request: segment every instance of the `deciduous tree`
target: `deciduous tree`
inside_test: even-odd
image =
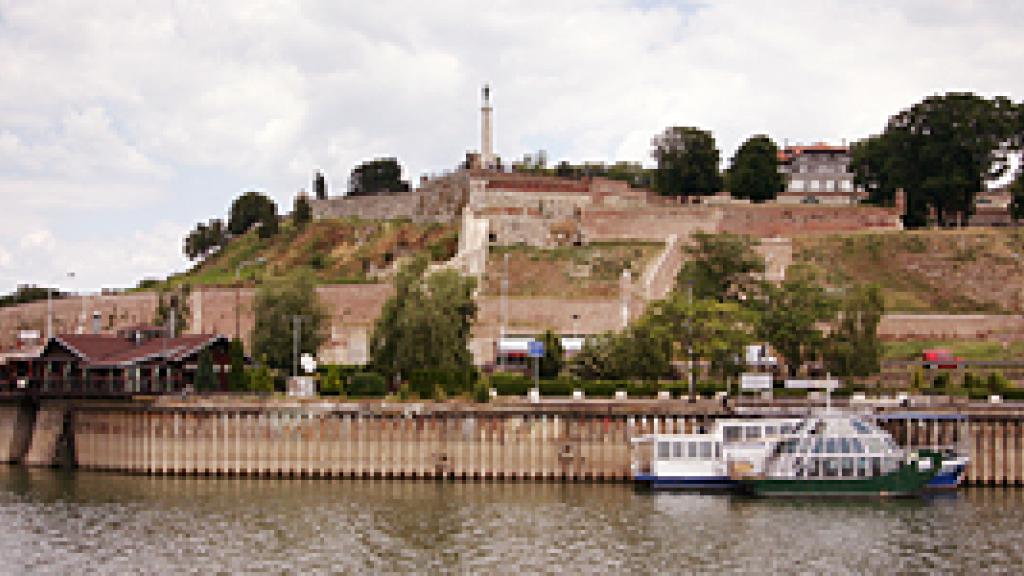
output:
[[[715,140],[710,132],[692,127],[670,127],[654,138],[652,143],[654,147],[652,154],[657,163],[653,181],[656,191],[665,196],[692,196],[713,195],[722,189],[722,179],[719,171],[720,153],[716,146]]]
[[[289,370],[293,363],[293,318],[301,316],[299,344],[299,352],[315,355],[324,339],[323,328],[327,315],[317,296],[312,276],[304,270],[284,277],[269,280],[257,290],[254,305],[255,321],[251,340],[253,353],[262,358],[273,368]]]
[[[362,163],[353,169],[349,181],[348,196],[359,196],[372,195],[390,192],[407,192],[411,189],[407,181],[402,180],[402,169],[396,158],[391,157],[377,159]]]
[[[784,183],[782,175],[778,172],[778,147],[767,135],[756,135],[747,139],[739,148],[733,157],[728,174],[729,189],[733,197],[749,199],[754,202],[762,202],[774,199],[783,188]]]
[[[708,298],[723,301],[729,299],[738,299],[741,295],[745,298],[750,296],[756,285],[758,275],[763,274],[765,269],[764,259],[754,250],[755,241],[749,237],[727,233],[719,233],[715,234],[699,231],[691,237],[692,243],[683,250],[689,259],[683,266],[677,276],[677,289],[684,294],[689,293],[694,298]]]
[[[268,238],[276,234],[278,228],[277,215],[277,206],[271,199],[262,193],[251,191],[244,194],[235,200],[231,205],[228,227],[230,233],[237,236],[244,233],[256,224],[260,225],[259,234],[261,238]]]

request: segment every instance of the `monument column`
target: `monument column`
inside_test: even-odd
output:
[[[481,138],[481,166],[486,169],[491,169],[495,168],[495,163],[492,140],[493,136],[492,131],[492,109],[489,96],[490,91],[489,86],[485,84],[482,91],[483,99],[483,104],[481,110],[481,127],[482,131]]]

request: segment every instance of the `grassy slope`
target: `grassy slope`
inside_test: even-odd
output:
[[[794,239],[794,264],[816,270],[829,285],[841,287],[868,282],[878,283],[883,289],[888,310],[912,312],[989,313],[1013,313],[1022,305],[1024,282],[1024,229],[966,229],[962,230],[938,230],[840,235],[821,237],[801,237]]]
[[[242,279],[252,279],[258,274],[281,275],[298,268],[307,268],[313,271],[319,281],[325,283],[355,283],[376,281],[367,270],[387,268],[396,258],[426,252],[434,260],[444,260],[452,256],[457,246],[456,229],[452,225],[430,224],[417,224],[405,221],[377,221],[350,219],[313,221],[301,229],[296,229],[287,221],[283,222],[279,233],[270,239],[260,239],[253,230],[232,240],[225,249],[201,262],[187,272],[167,278],[165,285],[174,286],[187,282],[193,285],[226,285],[234,282],[236,267],[241,263],[261,257],[266,259],[266,264],[244,267],[241,273]]]

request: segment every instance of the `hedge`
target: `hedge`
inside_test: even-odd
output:
[[[541,396],[572,396],[573,390],[579,387],[579,382],[573,379],[567,378],[560,378],[551,380],[541,380],[539,384],[540,392]]]
[[[447,396],[455,396],[473,389],[473,385],[476,380],[476,371],[468,370],[446,369],[420,369],[412,372],[409,381],[410,390],[415,393],[422,399],[433,398],[437,387],[442,388]]]
[[[513,373],[503,373],[499,372],[491,375],[490,380],[491,385],[500,396],[525,396],[532,385],[532,381],[521,374]]]
[[[347,389],[349,395],[357,397],[383,397],[387,392],[387,388],[385,380],[383,376],[374,372],[363,372],[354,374],[350,377]]]
[[[652,397],[656,397],[659,389],[657,382],[651,381],[632,381],[627,383],[626,390],[628,397],[633,398]]]
[[[586,381],[582,382],[582,388],[587,397],[602,398],[612,398],[617,390],[625,390],[627,386],[627,382],[618,380],[595,380],[591,381]]]

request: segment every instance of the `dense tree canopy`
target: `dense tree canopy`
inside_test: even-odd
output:
[[[825,359],[831,373],[843,376],[867,376],[879,371],[882,352],[882,348],[876,331],[885,309],[881,289],[876,285],[871,284],[855,287],[847,293],[840,303],[839,312],[826,342]]]
[[[540,377],[548,379],[557,377],[561,371],[563,366],[563,350],[559,336],[551,330],[546,330],[542,336],[541,340],[544,345],[544,356],[540,359],[539,372]]]
[[[259,235],[263,238],[268,238],[276,234],[278,228],[277,213],[277,206],[270,198],[259,192],[251,191],[245,193],[234,201],[231,206],[228,227],[230,233],[237,236],[243,234],[256,224],[260,225]]]
[[[1009,189],[1011,196],[1011,213],[1014,220],[1017,221],[1024,219],[1024,170],[1014,180]]]
[[[472,369],[472,358],[468,348],[471,328],[477,309],[473,296],[475,280],[450,269],[425,275],[426,261],[420,258],[402,268],[395,280],[395,294],[385,303],[375,325],[370,344],[371,359],[375,370],[392,378],[396,376],[407,378],[416,370],[468,371]]]
[[[402,180],[402,169],[396,158],[380,158],[362,163],[352,170],[349,182],[348,196],[359,196],[372,195],[391,192],[407,192],[411,189],[407,181]]]
[[[684,294],[688,293],[695,298],[706,298],[718,300],[736,299],[749,296],[765,268],[764,260],[754,249],[754,240],[749,237],[727,233],[719,233],[715,234],[699,231],[691,237],[692,243],[683,250],[688,258],[677,276],[677,289]]]
[[[653,181],[655,190],[665,196],[691,196],[714,195],[722,189],[722,179],[719,171],[720,153],[716,146],[715,139],[711,133],[694,127],[670,127],[654,138],[652,143],[654,147],[652,154],[657,163]]]
[[[293,206],[292,216],[292,220],[296,227],[300,228],[311,221],[312,217],[312,210],[309,198],[304,192],[300,192],[295,198]]]
[[[257,290],[254,306],[255,322],[251,338],[253,355],[264,359],[270,367],[289,371],[293,363],[293,351],[294,317],[301,316],[299,347],[299,353],[316,354],[324,339],[323,330],[327,315],[316,293],[312,276],[304,271],[283,277],[269,280]]]
[[[213,219],[206,223],[200,222],[185,238],[183,250],[185,255],[191,260],[199,258],[204,258],[211,253],[216,252],[227,244],[229,238],[227,229],[221,219]]]
[[[754,202],[762,202],[774,199],[784,186],[784,180],[778,169],[778,147],[767,135],[756,135],[747,139],[739,148],[733,157],[728,174],[728,186],[733,197],[746,198]]]
[[[805,361],[821,357],[826,341],[822,327],[834,318],[835,304],[820,285],[809,279],[797,278],[787,280],[778,285],[765,284],[764,300],[757,302],[760,314],[757,333],[760,338],[770,343],[785,358],[790,374],[794,374]]]
[[[982,190],[983,181],[1004,171],[1008,166],[1008,152],[1020,148],[1024,128],[1021,124],[1021,109],[1006,98],[987,99],[970,93],[951,93],[931,97],[891,117],[883,133],[854,144],[852,165],[858,184],[865,186],[872,201],[891,204],[897,188],[905,189],[907,204],[906,222],[909,226],[926,224],[929,211],[934,208],[940,226],[958,216],[965,219],[972,211],[975,194]]]

